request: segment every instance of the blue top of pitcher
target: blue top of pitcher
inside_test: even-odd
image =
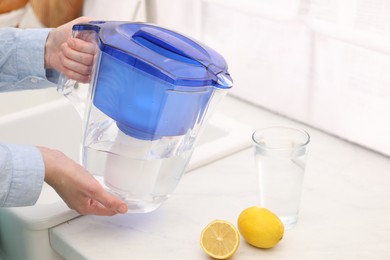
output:
[[[218,53],[204,44],[200,43],[173,31],[153,25],[145,23],[136,23],[109,21],[94,21],[87,23],[74,25],[73,31],[83,31],[92,30],[98,33],[99,37],[99,46],[102,51],[117,59],[146,73],[174,85],[189,86],[215,86],[219,88],[230,88],[232,85],[232,80],[227,70],[228,68],[224,58]]]

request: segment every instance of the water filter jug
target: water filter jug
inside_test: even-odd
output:
[[[89,87],[77,87],[77,83],[61,76],[57,89],[71,100],[82,113],[83,123],[83,134],[81,142],[81,161],[83,166],[97,178],[104,187],[129,205],[129,212],[149,212],[160,206],[174,190],[182,176],[189,161],[199,132],[216,105],[232,86],[232,81],[227,69],[227,65],[222,56],[207,46],[173,31],[150,24],[107,21],[94,21],[76,25],[72,28],[74,37],[94,42],[98,49],[93,66],[92,80]],[[87,91],[87,98],[77,99],[78,91]]]

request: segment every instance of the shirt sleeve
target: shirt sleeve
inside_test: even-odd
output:
[[[35,204],[40,194],[44,180],[45,169],[43,159],[41,153],[36,147],[32,146],[8,144],[0,144],[0,207],[30,206]]]
[[[56,75],[56,73],[44,69],[44,55],[46,39],[51,29],[30,29],[0,28],[0,92],[43,88],[53,86],[47,79],[48,75]],[[0,144],[0,207],[27,206],[35,204],[40,194],[43,184],[45,171],[43,158],[40,152],[36,147],[32,146],[5,144]]]
[[[0,28],[0,92],[21,90],[30,89],[36,89],[49,87],[55,85],[48,81],[46,75],[57,75],[59,74],[50,70],[45,70],[44,65],[44,55],[46,39],[51,29],[28,29],[6,28]],[[55,82],[55,78],[51,81]]]

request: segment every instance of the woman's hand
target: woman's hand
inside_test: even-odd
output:
[[[42,153],[45,165],[45,182],[52,186],[70,208],[75,210],[79,213],[83,215],[91,214],[109,216],[119,213],[126,213],[128,210],[128,206],[118,198],[106,191],[94,177],[81,166],[66,156],[62,152],[42,147],[37,147]]]
[[[72,37],[72,28],[74,24],[87,22],[91,20],[85,17],[81,17],[54,29],[50,32],[46,41],[45,50],[45,69],[54,69],[62,73],[69,78],[84,83],[89,82],[93,63],[98,49],[96,43],[87,41]]]

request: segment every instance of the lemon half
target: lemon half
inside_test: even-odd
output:
[[[240,243],[240,236],[239,232],[235,226],[229,222],[224,220],[214,220],[207,225],[203,230],[201,234],[201,241],[200,241],[202,249],[210,256],[216,259],[226,259],[234,255],[238,248]]]

